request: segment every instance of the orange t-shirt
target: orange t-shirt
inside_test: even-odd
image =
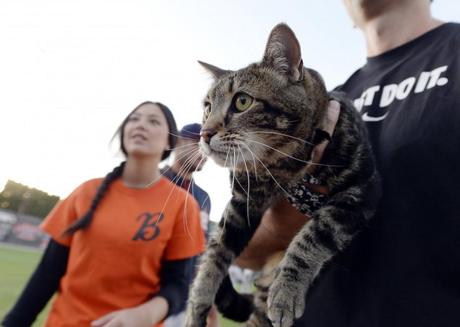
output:
[[[86,213],[102,179],[94,179],[82,184],[53,209],[41,226],[56,242],[70,247],[67,270],[60,282],[60,287],[45,325],[51,327],[89,326],[90,322],[112,311],[137,306],[151,299],[160,287],[160,272],[162,260],[184,259],[201,253],[204,249],[204,237],[200,225],[199,207],[194,198],[165,178],[161,178],[156,184],[146,189],[134,189],[124,186],[121,180],[114,181],[97,207],[91,224],[86,230],[78,231],[73,236],[62,236],[63,231],[73,222]]]

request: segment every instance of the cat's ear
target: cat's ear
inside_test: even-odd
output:
[[[283,23],[280,23],[273,28],[270,34],[265,50],[264,56],[262,62],[267,65],[273,68],[280,73],[288,75],[289,78],[294,81],[298,81],[303,79],[303,65],[300,45],[294,33],[289,26]]]
[[[226,74],[231,72],[232,71],[222,69],[212,65],[198,60],[198,63],[202,66],[209,72],[212,74],[215,79],[217,79]]]

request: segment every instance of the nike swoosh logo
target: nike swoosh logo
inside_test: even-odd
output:
[[[364,121],[371,122],[375,122],[380,121],[385,119],[388,114],[388,112],[386,113],[382,116],[375,117],[373,116],[369,116],[367,112],[362,115],[363,122]]]

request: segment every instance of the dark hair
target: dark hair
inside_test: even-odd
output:
[[[115,167],[109,174],[107,174],[99,187],[96,194],[92,200],[90,207],[86,213],[67,228],[64,233],[66,235],[70,235],[81,229],[86,229],[90,224],[96,209],[112,182],[121,177],[126,162],[122,162],[119,166]],[[118,133],[120,136],[120,148],[126,157],[127,153],[123,143],[124,128],[131,114],[133,113],[142,106],[146,104],[152,104],[157,105],[165,116],[169,130],[169,140],[170,150],[165,150],[162,155],[161,160],[168,158],[176,144],[178,131],[177,130],[176,122],[170,109],[161,103],[157,102],[145,101],[134,108],[126,117],[116,132],[114,138]]]
[[[98,189],[96,194],[92,200],[90,207],[86,213],[67,228],[64,233],[66,235],[70,235],[79,230],[87,228],[90,224],[92,220],[94,213],[96,209],[106,192],[111,183],[121,176],[124,168],[125,162],[122,162],[119,166],[115,167],[111,172],[107,174]]]
[[[127,152],[124,146],[123,142],[124,132],[124,128],[131,114],[132,114],[137,110],[144,105],[148,104],[152,104],[158,106],[162,112],[165,117],[168,127],[169,131],[169,135],[168,142],[169,140],[170,150],[165,150],[161,158],[163,160],[169,157],[173,149],[176,145],[178,132],[176,123],[173,115],[169,108],[162,103],[158,102],[145,101],[134,108],[125,118],[120,126],[117,130],[115,137],[118,133],[120,144],[120,148],[124,155],[127,156]]]

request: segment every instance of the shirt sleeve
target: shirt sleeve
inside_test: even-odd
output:
[[[62,245],[66,246],[70,246],[73,238],[71,235],[64,235],[65,230],[76,220],[83,214],[77,210],[77,202],[85,188],[85,183],[76,188],[67,198],[57,203],[57,204],[44,220],[40,226],[43,231],[50,235],[53,240]]]
[[[205,244],[204,234],[201,228],[200,210],[197,202],[191,197],[189,196],[184,198],[182,205],[178,208],[178,217],[176,217],[171,238],[169,241],[165,251],[164,260],[177,260],[195,256],[203,252]]]
[[[167,316],[176,314],[184,310],[188,294],[189,287],[194,275],[196,259],[197,257],[185,258],[187,259],[165,261],[163,262],[161,272],[161,286],[157,296],[162,296],[168,301],[168,311]]]

